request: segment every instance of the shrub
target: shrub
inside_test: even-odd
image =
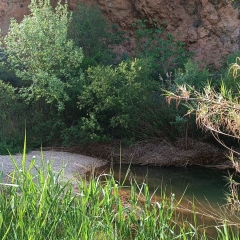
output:
[[[134,108],[133,113],[137,121],[137,124],[135,124],[135,133],[139,139],[153,138],[157,138],[166,139],[172,141],[177,137],[182,137],[184,134],[186,125],[184,121],[180,126],[176,121],[177,116],[182,116],[185,112],[185,107],[183,106],[176,108],[175,104],[168,105],[165,98],[161,95],[161,91],[156,90],[152,96],[144,102],[144,104],[139,108]]]
[[[28,146],[31,148],[38,148],[41,146],[46,147],[59,145],[62,141],[61,136],[61,132],[67,127],[65,123],[64,118],[58,111],[55,107],[51,107],[50,105],[45,104],[43,109],[41,105],[41,111],[38,107],[36,103],[28,105],[27,116],[26,123],[27,121]]]
[[[0,80],[0,110],[1,108],[0,115],[0,154],[8,154],[8,150],[12,152],[19,151],[21,142],[22,142],[22,138],[24,133],[25,121],[24,114],[23,114],[25,107],[24,103],[20,103],[19,99],[15,93],[15,89],[10,85]]]
[[[89,133],[92,138],[109,137],[109,136],[119,138],[128,136],[129,132],[133,132],[138,122],[134,115],[135,109],[137,108],[141,109],[144,104],[152,95],[154,91],[158,89],[156,82],[149,79],[150,72],[149,69],[148,62],[145,58],[140,60],[136,59],[122,62],[118,66],[114,67],[111,66],[103,67],[98,66],[89,68],[87,72],[88,74],[82,93],[79,97],[79,108],[86,113],[84,118],[82,118],[82,130]]]
[[[58,143],[61,141],[60,137],[62,128],[66,127],[64,123],[64,119],[58,112],[56,107],[51,107],[50,105],[37,102],[30,104],[24,102],[21,97],[13,86],[2,81],[0,81],[0,130],[0,154],[8,154],[9,150],[12,154],[18,152],[22,149],[22,139],[26,128],[29,142],[29,148],[35,147],[44,146],[48,144]]]

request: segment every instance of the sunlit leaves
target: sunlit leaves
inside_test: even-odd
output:
[[[71,40],[67,39],[67,31],[68,25],[71,19],[66,4],[58,4],[54,10],[48,0],[32,1],[29,7],[31,12],[29,16],[25,16],[21,23],[17,23],[17,21],[12,18],[8,35],[4,38],[5,50],[8,55],[8,61],[10,65],[15,71],[17,76],[29,83],[27,87],[21,90],[26,99],[38,99],[42,97],[49,103],[54,101],[57,103],[60,110],[64,108],[64,102],[68,100],[68,89],[73,88],[78,84],[82,77],[81,69],[81,65],[83,57],[82,49],[75,46]]]

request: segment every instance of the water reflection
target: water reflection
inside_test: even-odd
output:
[[[130,185],[130,178],[134,177],[140,185],[143,181],[148,184],[149,188],[152,193],[158,188],[157,194],[160,194],[161,189],[159,187],[161,186],[166,189],[168,194],[174,193],[177,198],[181,197],[184,191],[185,191],[184,197],[192,201],[194,196],[199,202],[208,204],[208,201],[213,207],[217,207],[226,203],[226,201],[224,198],[224,193],[228,190],[226,186],[227,182],[225,178],[229,174],[225,171],[220,171],[216,169],[212,169],[201,167],[189,167],[185,168],[179,167],[157,167],[139,166],[132,165],[130,168],[130,173],[126,179],[125,185]],[[113,168],[115,179],[123,181],[129,168],[129,165],[122,165],[121,170],[120,177],[119,175],[120,165],[114,165]],[[110,169],[110,166],[104,168],[98,169],[98,174],[104,171],[109,173]]]

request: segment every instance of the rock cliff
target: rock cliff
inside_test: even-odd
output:
[[[240,9],[239,4],[234,4],[229,0],[139,0],[68,0],[69,10],[74,10],[78,3],[84,2],[88,4],[98,4],[103,12],[110,22],[116,23],[132,37],[132,22],[141,19],[146,19],[150,22],[154,19],[166,24],[166,30],[174,35],[178,39],[185,42],[188,49],[195,52],[197,60],[203,63],[219,67],[223,58],[227,55],[235,51],[240,51]],[[23,16],[29,13],[28,6],[30,0],[1,0],[0,5],[0,24],[3,34],[7,34],[10,18],[15,18],[20,22]],[[123,46],[123,51],[125,47],[129,51],[132,46],[128,44],[127,46]],[[52,0],[53,4],[59,0]]]

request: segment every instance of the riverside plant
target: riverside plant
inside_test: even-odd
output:
[[[16,169],[10,174],[8,183],[3,183],[3,177],[0,178],[0,239],[82,239],[86,240],[93,239],[165,239],[208,239],[203,231],[201,234],[198,230],[197,223],[192,224],[181,218],[180,214],[176,214],[176,210],[179,203],[175,199],[174,193],[168,197],[163,190],[161,198],[161,202],[154,202],[154,198],[149,192],[148,186],[144,183],[139,186],[134,179],[130,187],[123,186],[120,182],[116,182],[111,174],[103,174],[97,177],[93,176],[88,180],[82,179],[76,183],[71,180],[67,181],[64,178],[64,166],[58,173],[52,172],[51,163],[44,161],[44,157],[42,154],[42,162],[41,166],[36,166],[34,157],[28,167],[26,163],[26,147],[25,145],[21,166],[18,166],[13,158],[12,159]],[[217,239],[238,239],[229,230],[228,226],[224,225],[222,229],[220,226],[217,230],[219,234]],[[128,198],[124,197],[120,192],[128,192]]]

